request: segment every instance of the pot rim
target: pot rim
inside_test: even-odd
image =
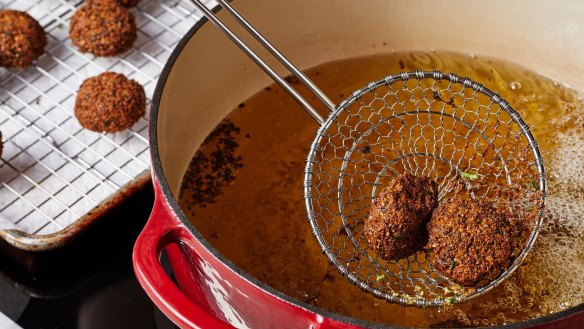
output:
[[[245,280],[256,286],[266,293],[285,302],[313,313],[327,317],[346,324],[368,328],[406,328],[398,326],[390,326],[358,319],[323,309],[298,300],[274,288],[252,276],[234,264],[209,243],[187,218],[175,198],[165,177],[159,154],[157,122],[161,98],[171,71],[176,61],[192,38],[203,25],[209,21],[204,15],[181,39],[172,52],[164,66],[159,78],[153,94],[149,118],[149,137],[150,151],[153,175],[153,180],[159,184],[164,200],[179,220],[188,230],[200,244],[222,263]],[[584,303],[562,311],[520,322],[504,325],[504,328],[512,329],[527,328],[557,321],[584,312]],[[217,5],[211,9],[215,13],[222,9]],[[476,327],[477,328],[497,328],[494,326]]]

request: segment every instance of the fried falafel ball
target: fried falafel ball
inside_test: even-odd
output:
[[[368,218],[365,222],[364,233],[370,247],[382,258],[387,260],[403,258],[415,252],[427,243],[426,223],[431,217],[433,209],[438,206],[438,192],[436,183],[430,178],[406,174],[393,179],[391,183],[379,193],[373,201]]]
[[[109,133],[118,132],[129,128],[141,118],[145,113],[146,100],[144,89],[137,81],[127,79],[124,75],[112,72],[105,72],[98,76],[87,79],[82,83],[77,96],[75,106],[75,115],[81,125],[87,129],[98,132],[105,132]]]
[[[91,53],[98,56],[113,56],[121,54],[131,49],[137,37],[137,30],[134,16],[124,7],[114,2],[100,1],[87,3],[80,7],[73,15],[70,22],[70,29],[69,33],[73,44],[81,51]]]
[[[141,0],[86,0],[85,3],[96,2],[113,2],[123,6],[127,8],[131,7],[135,7],[140,1]]]
[[[464,286],[472,286],[497,274],[501,268],[508,266],[514,249],[514,229],[507,216],[491,202],[455,197],[440,204],[435,210],[430,221],[427,225],[429,236],[429,244],[434,250],[435,258],[430,265],[443,275]]]
[[[22,68],[28,66],[42,54],[47,43],[47,38],[43,29],[37,21],[27,13],[13,10],[0,10],[0,66]]]

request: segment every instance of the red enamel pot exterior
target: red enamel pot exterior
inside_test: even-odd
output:
[[[155,183],[156,202],[151,217],[136,243],[133,258],[136,275],[140,283],[155,303],[171,320],[182,328],[233,328],[233,326],[249,328],[359,328],[354,326],[326,318],[308,310],[283,300],[269,293],[247,280],[220,261],[199,242],[180,221],[165,201],[159,185]],[[160,254],[164,249],[167,253],[178,285],[167,275],[160,263]]]
[[[337,316],[339,320],[315,312],[285,300],[277,296],[248,280],[221,261],[201,243],[179,219],[165,198],[159,183],[154,180],[156,202],[151,216],[145,228],[137,240],[134,250],[133,261],[137,278],[149,296],[165,315],[181,328],[273,328],[341,328],[365,328],[373,325]],[[576,328],[584,328],[584,312],[580,311],[567,314],[559,314],[546,318],[536,319],[526,323],[513,325],[507,328],[571,329]],[[160,263],[160,253],[166,249],[177,284],[170,278]]]
[[[163,313],[181,328],[370,328],[387,328],[382,326],[342,316],[302,303],[266,285],[242,271],[216,251],[191,224],[181,211],[168,182],[176,180],[178,171],[168,170],[174,162],[173,155],[192,140],[204,140],[204,131],[208,131],[223,117],[208,99],[199,103],[203,97],[211,98],[217,92],[208,85],[226,86],[231,93],[241,93],[232,97],[243,97],[266,85],[266,80],[257,78],[250,63],[237,58],[238,50],[221,46],[202,18],[180,42],[166,64],[155,91],[150,112],[150,145],[156,201],[150,219],[135,244],[133,259],[136,276],[146,292]],[[277,45],[291,43],[288,51],[294,51],[296,42],[315,49],[299,51],[296,57],[321,63],[335,56],[344,56],[354,47],[357,55],[364,35],[374,38],[374,33],[381,31],[383,36],[393,29],[384,25],[367,31],[371,22],[389,23],[384,17],[393,15],[393,22],[422,11],[414,9],[409,13],[410,2],[404,1],[369,0],[368,5],[377,8],[354,16],[358,1],[246,0],[241,5],[260,7],[274,15],[257,14],[253,21],[275,19],[284,28],[280,36],[276,31],[269,36],[279,38]],[[525,322],[508,325],[503,328],[584,328],[584,305],[579,305],[562,312]],[[396,49],[417,49],[419,41],[428,49],[442,47],[441,38],[447,38],[458,29],[430,38],[401,37],[403,33],[416,33],[421,27],[401,31],[391,39]],[[502,48],[487,42],[490,34],[486,33],[478,46],[471,37],[466,49],[462,43],[463,37],[455,36],[449,41],[454,49],[471,52],[508,51],[514,45],[526,46],[525,42],[539,43],[528,38],[522,43],[518,41]],[[432,13],[443,10],[444,2],[424,2],[426,16],[421,20],[430,20],[437,16],[435,26],[441,27],[442,22],[457,21],[444,16],[450,15],[450,9],[438,14]],[[475,12],[476,16],[491,8],[497,15],[497,23],[484,28],[496,27],[505,20],[512,23],[522,15],[487,6]],[[204,61],[219,61],[217,72],[227,77],[221,79],[207,79],[213,74],[204,70],[212,66]],[[449,1],[452,11],[462,6],[465,11],[471,10],[478,2],[463,2]],[[509,29],[508,38],[522,39],[530,27]],[[160,258],[163,251],[167,254],[174,277],[170,278],[161,264]],[[288,18],[301,1],[303,8],[310,8],[310,13],[300,12],[303,20]],[[189,133],[202,132],[197,138],[177,138],[172,134],[183,129]],[[227,95],[212,98],[226,108],[238,105],[226,101]],[[307,30],[302,33],[297,32],[310,24],[318,25],[317,34]],[[562,21],[571,13],[576,17],[580,11],[566,9],[560,16]],[[548,12],[534,7],[531,14],[546,17]],[[318,45],[329,40],[339,40],[353,37],[352,42],[341,42]],[[581,74],[568,75],[568,81],[578,84]],[[580,45],[582,39],[574,36],[568,46]],[[554,29],[555,24],[543,24],[542,33]],[[510,1],[509,6],[523,11],[522,5]],[[548,60],[534,61],[535,65],[545,66]],[[391,7],[398,3],[406,8],[401,11]],[[251,86],[247,83],[252,77],[255,84]],[[378,39],[376,45],[384,44],[383,39]],[[195,65],[200,72],[190,72]],[[188,120],[187,127],[177,127]],[[346,23],[337,29],[339,20]],[[276,23],[267,21],[264,25],[271,26]],[[368,50],[382,51],[379,46]],[[547,5],[555,7],[555,2],[549,1]],[[580,50],[566,53],[582,54]],[[560,29],[558,33],[566,33],[567,29]],[[201,120],[207,120],[206,126],[202,126]],[[531,53],[524,49],[518,54]],[[239,83],[244,77],[246,84]],[[543,53],[543,58],[552,58]],[[255,11],[247,8],[251,15]],[[187,100],[176,100],[182,96]],[[576,70],[568,67],[567,72]],[[572,22],[582,22],[574,18]]]

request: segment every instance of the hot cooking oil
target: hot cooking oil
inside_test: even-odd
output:
[[[522,266],[500,286],[464,304],[422,309],[391,304],[378,299],[354,286],[341,276],[322,254],[318,244],[312,236],[306,217],[302,189],[304,161],[318,126],[283,90],[274,85],[268,86],[240,104],[212,133],[194,156],[189,169],[184,176],[180,200],[181,207],[196,227],[214,247],[247,273],[298,300],[341,314],[373,322],[406,326],[475,326],[511,323],[554,313],[584,302],[584,197],[584,162],[581,153],[584,148],[584,95],[555,81],[508,62],[489,58],[442,52],[408,52],[355,58],[326,63],[307,70],[307,74],[336,104],[346,98],[349,93],[389,74],[413,70],[439,70],[465,76],[481,83],[508,100],[530,126],[543,154],[548,175],[548,193],[543,227],[535,246]],[[294,79],[287,79],[294,84],[299,83]]]

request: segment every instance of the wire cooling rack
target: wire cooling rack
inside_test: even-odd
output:
[[[83,80],[106,71],[115,71],[139,82],[144,86],[148,100],[147,114],[150,106],[150,99],[163,66],[180,39],[201,16],[188,1],[142,0],[136,8],[129,9],[135,16],[138,29],[138,37],[133,49],[120,57],[101,58],[79,52],[72,44],[68,36],[70,18],[82,1],[50,0],[0,0],[0,9],[13,9],[27,12],[39,21],[47,34],[48,42],[43,55],[31,66],[22,70],[0,68],[0,127],[5,145],[0,164],[0,224],[1,236],[14,245],[27,249],[27,243],[39,245],[35,238],[50,235],[54,237],[76,225],[89,214],[141,177],[148,176],[150,165],[148,146],[147,115],[141,119],[129,130],[113,134],[102,134],[83,129],[73,114],[76,93]],[[6,232],[23,233],[29,242],[13,241]]]

